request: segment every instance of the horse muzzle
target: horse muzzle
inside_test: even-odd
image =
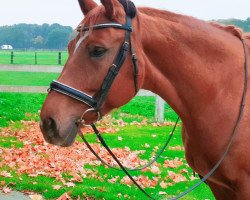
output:
[[[78,131],[78,127],[76,123],[67,123],[67,125],[63,126],[58,123],[52,118],[49,118],[45,119],[41,119],[40,122],[40,128],[43,134],[45,141],[51,144],[58,145],[56,146],[66,147],[71,146],[74,142]]]
[[[90,108],[85,111],[77,122],[79,125],[86,126],[90,126],[90,125],[95,123],[100,120],[101,120],[102,117],[100,112],[98,108],[97,109],[98,103],[98,101],[93,97],[85,93],[67,85],[60,82],[54,80],[50,85],[49,91],[52,90],[56,91],[60,93],[70,97],[83,103],[90,107]]]

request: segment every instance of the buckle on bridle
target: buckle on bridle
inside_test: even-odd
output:
[[[89,108],[91,109],[88,109],[83,113],[81,117],[78,121],[78,125],[79,124],[83,126],[91,126],[91,125],[96,123],[96,122],[100,121],[102,117],[100,111],[97,110],[93,108]],[[88,114],[92,112],[94,112],[98,115],[97,116],[96,120],[91,120],[91,123],[88,123],[86,118],[85,120],[84,117]]]

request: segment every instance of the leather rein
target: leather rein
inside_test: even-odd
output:
[[[88,27],[78,27],[77,31],[87,31],[91,29],[95,30],[107,28],[112,28],[121,29],[126,31],[125,35],[125,39],[120,49],[103,82],[100,89],[93,97],[83,92],[64,84],[57,81],[53,81],[50,85],[49,91],[53,90],[77,100],[91,107],[87,110],[86,110],[79,121],[79,131],[81,126],[91,125],[91,126],[98,139],[110,154],[116,162],[120,168],[117,168],[106,163],[98,155],[93,149],[87,141],[81,131],[78,133],[84,142],[93,154],[105,165],[111,168],[118,170],[122,170],[141,191],[150,199],[156,199],[146,192],[136,181],[130,174],[128,171],[132,171],[141,170],[149,166],[159,158],[162,153],[163,153],[175,131],[179,118],[178,118],[172,131],[165,144],[154,159],[144,166],[139,168],[129,169],[125,168],[111,150],[108,146],[100,133],[94,124],[102,118],[100,110],[114,81],[122,66],[127,56],[128,52],[130,52],[132,56],[132,60],[134,67],[134,77],[135,93],[139,92],[138,91],[138,67],[136,55],[132,46],[130,35],[131,35],[132,29],[131,23],[132,19],[128,16],[126,16],[126,24],[111,23],[99,24]],[[242,39],[245,57],[244,70],[245,74],[244,79],[244,86],[239,114],[234,128],[231,137],[230,141],[220,159],[211,170],[210,172],[203,177],[200,181],[184,192],[171,199],[172,200],[178,199],[184,196],[192,191],[204,182],[213,174],[223,161],[232,145],[238,131],[239,126],[244,112],[246,96],[247,92],[248,76],[248,51],[246,43],[244,39]],[[98,116],[95,122],[90,124],[85,124],[84,116],[89,112],[93,112],[93,111],[97,113]]]

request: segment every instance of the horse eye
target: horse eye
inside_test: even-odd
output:
[[[102,47],[95,46],[95,47],[89,50],[89,53],[90,57],[96,58],[101,57],[106,53],[107,49],[106,49]]]

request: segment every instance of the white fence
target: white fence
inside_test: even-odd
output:
[[[62,67],[54,66],[37,66],[17,65],[19,66],[11,65],[0,65],[0,71],[13,71],[34,72],[55,72],[60,73],[62,69]],[[0,85],[0,92],[4,92],[33,93],[47,93],[48,86],[20,86],[4,85]],[[145,90],[140,90],[137,96],[154,96],[156,97],[155,106],[155,120],[158,122],[163,122],[164,120],[164,105],[165,103],[163,99],[157,95],[149,91]]]

